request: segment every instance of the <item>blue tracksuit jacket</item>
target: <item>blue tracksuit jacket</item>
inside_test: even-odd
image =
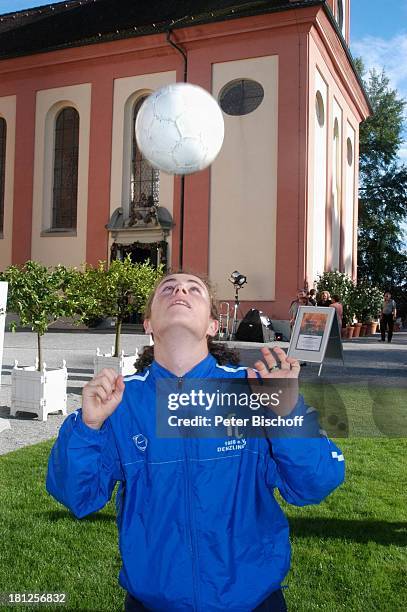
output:
[[[118,582],[150,610],[164,611],[247,612],[255,608],[273,591],[279,588],[291,565],[288,523],[273,494],[275,487],[290,504],[301,505],[318,503],[342,482],[344,477],[343,455],[333,443],[320,434],[315,411],[308,409],[301,397],[294,411],[304,416],[316,435],[310,439],[272,439],[272,446],[266,438],[238,439],[235,444],[220,439],[160,439],[155,436],[156,379],[175,376],[155,362],[141,374],[126,378],[123,401],[99,430],[90,429],[82,422],[81,409],[69,415],[63,424],[50,456],[47,479],[47,491],[80,518],[101,509],[109,500],[116,482],[120,482],[117,498],[117,518],[122,566]],[[246,378],[246,368],[219,366],[210,354],[184,378]]]

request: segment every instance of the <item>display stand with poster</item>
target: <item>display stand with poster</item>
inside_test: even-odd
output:
[[[320,364],[318,376],[320,376],[325,357],[332,358],[341,359],[344,366],[343,352],[340,331],[335,309],[330,307],[299,306],[291,337],[288,352],[288,356],[303,361]]]

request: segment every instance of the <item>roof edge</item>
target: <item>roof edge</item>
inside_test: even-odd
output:
[[[371,114],[373,114],[373,108],[369,97],[362,79],[357,69],[353,58],[349,48],[345,40],[337,22],[326,0],[323,0],[323,6],[324,10],[340,41],[344,50],[348,60],[352,68],[356,78],[365,98],[368,107]]]

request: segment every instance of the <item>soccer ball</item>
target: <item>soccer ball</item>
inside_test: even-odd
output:
[[[224,123],[222,113],[215,99],[205,90],[198,86],[185,83],[176,83],[164,87],[151,94],[142,105],[137,115],[135,130],[139,149],[152,166],[169,174],[190,174],[204,169],[212,163],[220,151],[224,136]]]

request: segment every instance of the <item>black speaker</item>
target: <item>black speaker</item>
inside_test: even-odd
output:
[[[251,342],[271,342],[274,338],[274,333],[271,321],[268,316],[263,313],[263,312],[256,309],[250,309],[240,323],[236,333],[236,340]]]

